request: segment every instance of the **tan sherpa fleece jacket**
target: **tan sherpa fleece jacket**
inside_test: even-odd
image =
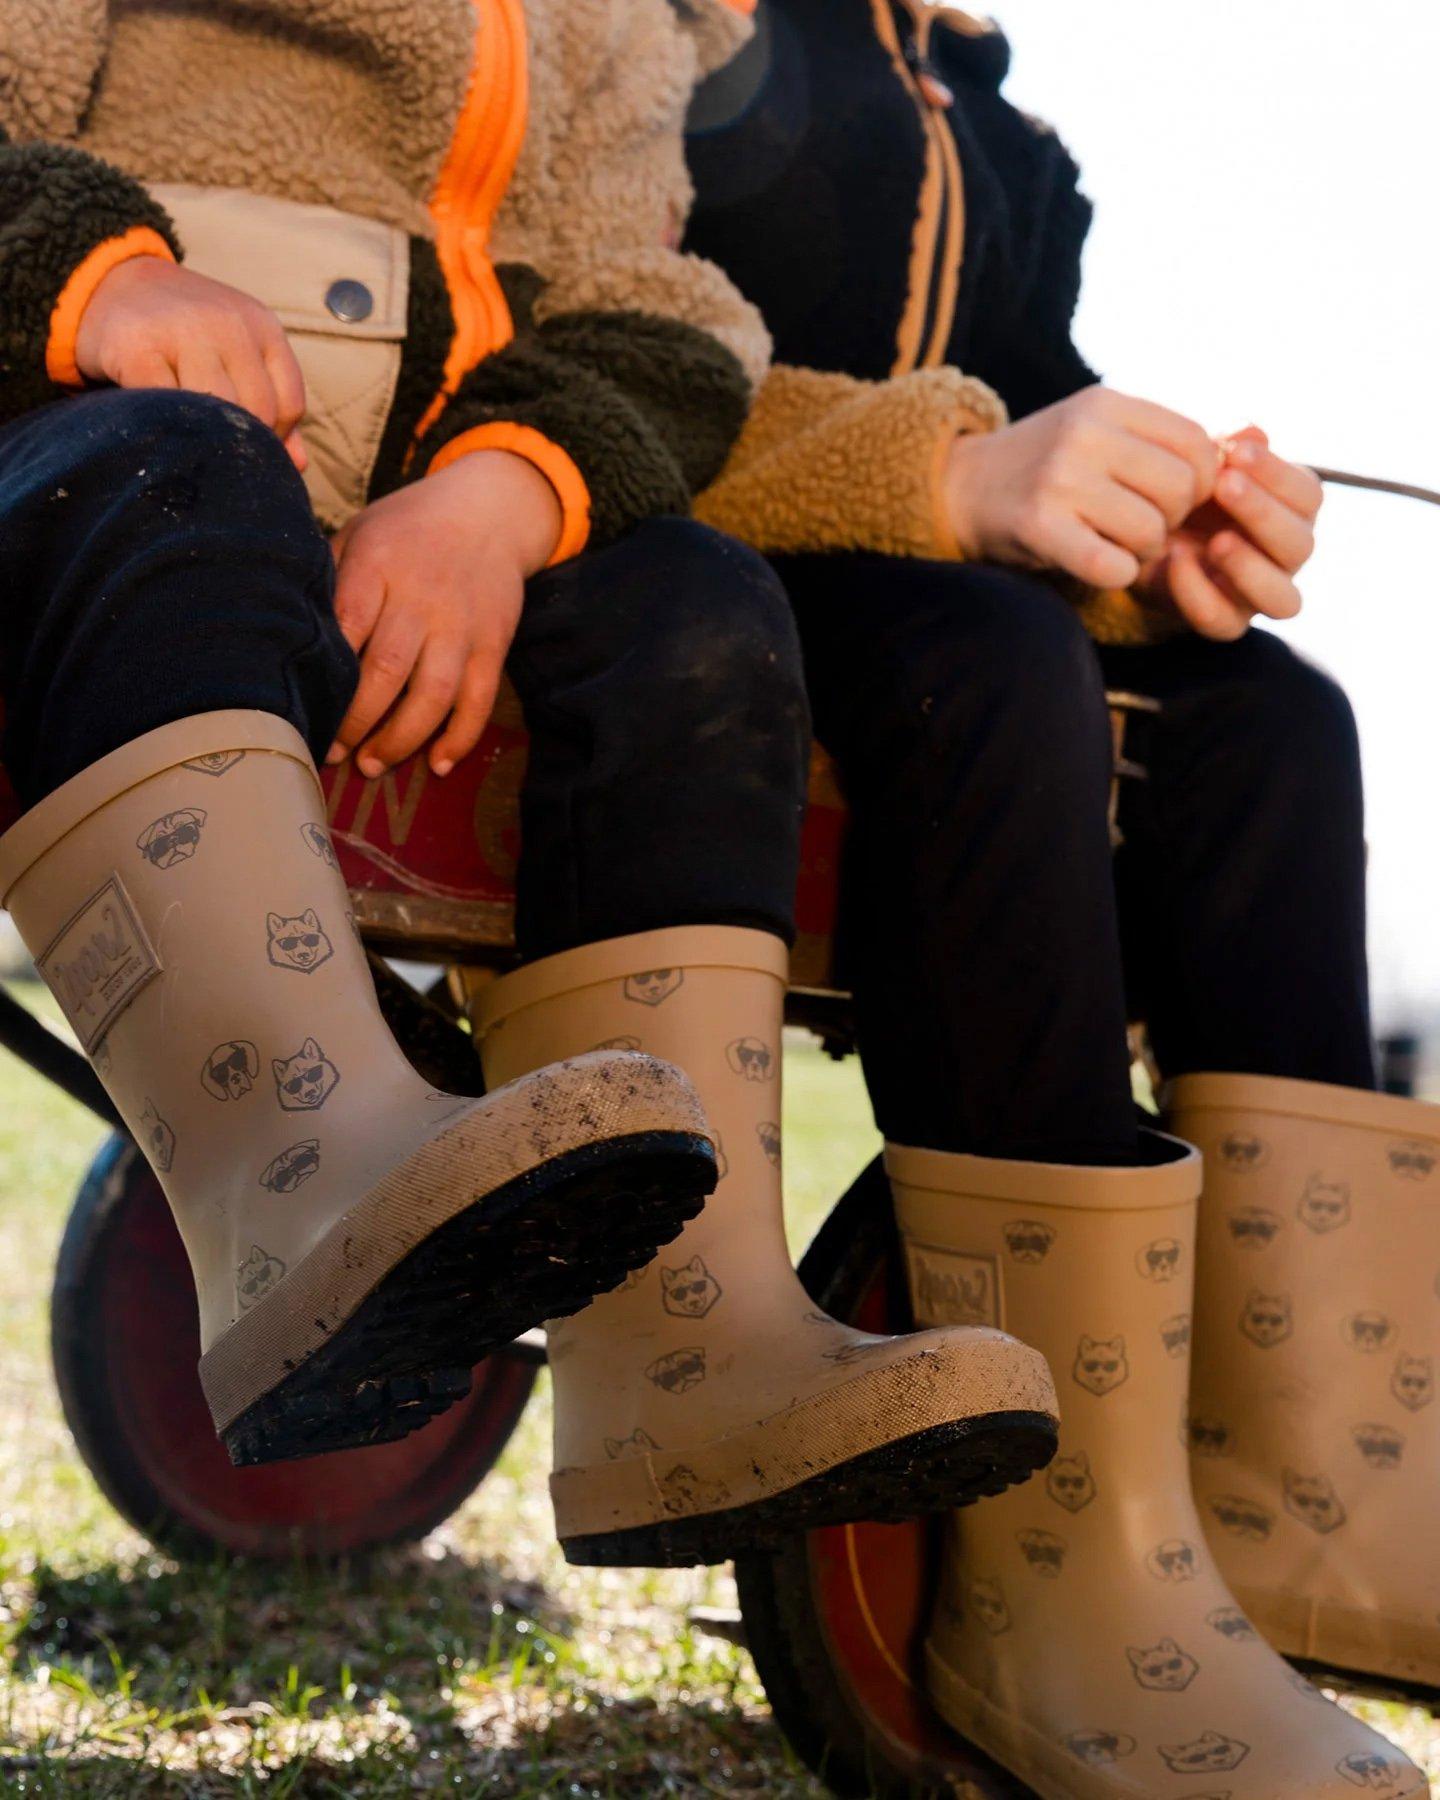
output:
[[[374,481],[379,490],[489,442],[521,451],[545,469],[565,504],[567,552],[658,512],[681,510],[719,471],[768,363],[769,340],[758,316],[714,265],[676,250],[691,192],[683,158],[683,115],[696,79],[745,37],[744,0],[188,0],[0,0],[0,418],[28,410],[77,384],[73,339],[87,298],[116,261],[135,254],[184,255],[147,183],[228,188],[360,214],[411,234],[410,318],[402,370]]]

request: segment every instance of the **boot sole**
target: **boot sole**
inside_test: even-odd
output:
[[[1022,1482],[1051,1460],[1058,1444],[1056,1418],[1039,1411],[1007,1411],[932,1426],[844,1461],[778,1494],[724,1510],[601,1533],[574,1535],[561,1540],[567,1562],[582,1566],[678,1567],[726,1562],[749,1552],[772,1550],[792,1536],[814,1529],[864,1521],[892,1524],[965,1506]]]
[[[418,1429],[469,1391],[473,1365],[539,1322],[572,1314],[646,1263],[699,1213],[716,1177],[709,1140],[686,1131],[651,1131],[585,1145],[554,1157],[483,1196],[445,1222],[394,1264],[327,1338],[220,1433],[234,1466],[251,1466],[394,1441]]]

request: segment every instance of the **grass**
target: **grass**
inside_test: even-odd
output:
[[[447,1524],[416,1548],[323,1569],[214,1563],[183,1569],[159,1556],[108,1509],[76,1455],[54,1397],[46,1345],[48,1285],[68,1204],[103,1134],[86,1112],[0,1053],[0,1796],[154,1796],[169,1800],[379,1800],[417,1794],[619,1800],[635,1796],[763,1796],[767,1800],[819,1800],[825,1791],[800,1768],[771,1722],[746,1652],[691,1623],[696,1608],[734,1608],[728,1573],[569,1570],[552,1544],[546,1486],[550,1395],[544,1381],[498,1469]],[[797,1040],[786,1048],[787,1213],[794,1241],[802,1242],[876,1147],[858,1071]],[[1427,1713],[1388,1700],[1346,1698],[1415,1755],[1431,1757],[1440,1796],[1440,1746]]]

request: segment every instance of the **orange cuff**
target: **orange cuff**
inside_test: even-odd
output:
[[[547,566],[552,567],[579,554],[588,542],[591,526],[591,498],[582,473],[567,452],[534,428],[512,421],[496,421],[462,432],[443,446],[428,465],[427,474],[434,474],[473,451],[502,450],[521,456],[544,475],[554,489],[562,511],[561,535]]]
[[[144,255],[175,262],[174,252],[159,232],[148,226],[135,226],[120,236],[99,243],[72,272],[51,313],[46,354],[46,371],[50,380],[57,385],[74,388],[84,387],[84,379],[75,361],[75,349],[83,313],[101,282],[117,265]]]

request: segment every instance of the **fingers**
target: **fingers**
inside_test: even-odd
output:
[[[1243,530],[1257,548],[1289,575],[1297,573],[1309,560],[1315,549],[1315,533],[1310,520],[1275,497],[1256,481],[1235,469],[1226,469],[1217,484],[1216,499]]]
[[[1171,595],[1180,614],[1198,635],[1221,641],[1231,641],[1239,638],[1249,629],[1251,618],[1250,610],[1227,595],[1205,569],[1194,549],[1185,545],[1176,545],[1167,560],[1166,573]]]
[[[1231,465],[1257,482],[1277,499],[1312,523],[1320,512],[1325,496],[1323,484],[1312,470],[1289,462],[1276,455],[1262,442],[1246,439],[1236,444],[1230,455]]]
[[[237,391],[217,349],[207,341],[197,340],[193,342],[182,342],[178,352],[177,363],[178,385],[186,391],[206,395],[235,404],[239,404]]]
[[[1241,599],[1256,611],[1274,619],[1292,619],[1301,609],[1301,595],[1290,573],[1246,538],[1235,532],[1222,532],[1212,539],[1206,550],[1206,558],[1213,568],[1230,583]]]
[[[1060,569],[1086,585],[1102,589],[1130,587],[1140,578],[1141,557],[1113,542],[1078,517],[1057,511],[1027,537],[1026,548],[1037,557],[1041,565]]]
[[[1164,553],[1169,531],[1165,514],[1149,500],[1115,481],[1104,481],[1097,484],[1093,492],[1081,501],[1079,509],[1083,520],[1104,538],[1132,553],[1140,564],[1153,561]]]
[[[1116,418],[1135,436],[1167,450],[1185,461],[1191,468],[1196,483],[1192,508],[1206,500],[1213,494],[1221,459],[1219,449],[1199,424],[1155,403],[1115,394]]]
[[[366,742],[357,757],[357,769],[369,779],[411,755],[434,735],[454,707],[466,665],[466,647],[461,639],[432,637],[424,644],[409,679],[403,698],[380,730]]]
[[[128,388],[160,388],[177,389],[180,384],[176,370],[164,356],[153,350],[133,356],[114,377],[118,385]]]
[[[502,656],[483,650],[473,651],[465,667],[454,709],[443,733],[431,750],[430,766],[438,776],[448,775],[454,766],[477,747],[493,710],[503,664]]]
[[[359,654],[369,639],[381,614],[386,595],[386,583],[382,565],[367,554],[361,541],[352,540],[350,527],[344,527],[332,541],[332,552],[339,570],[334,605],[337,622],[351,649]]]
[[[397,608],[383,612],[365,651],[355,695],[337,733],[337,744],[352,751],[367,739],[398,698],[415,667],[423,636],[421,620]],[[363,775],[382,772],[378,763],[371,769],[363,758],[356,763]]]
[[[279,327],[267,338],[264,349],[264,359],[276,396],[275,430],[283,439],[288,439],[302,421],[306,407],[306,393],[302,371],[291,345]]]

